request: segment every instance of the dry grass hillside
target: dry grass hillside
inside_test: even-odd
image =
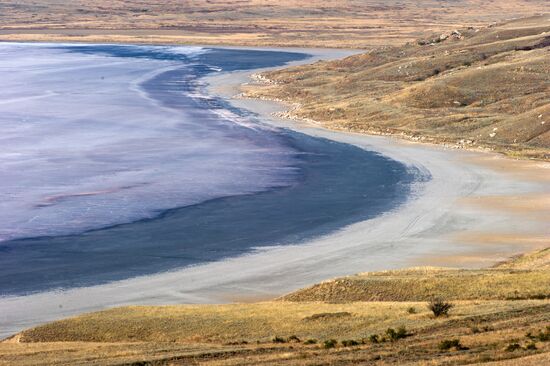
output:
[[[530,270],[534,269],[545,270],[550,270],[550,247],[545,249],[531,253],[527,253],[516,257],[512,260],[508,261],[498,264],[495,268],[502,269]]]
[[[486,147],[511,154],[546,159],[550,157],[550,15],[546,15],[508,22],[485,28],[463,28],[426,37],[399,47],[383,47],[341,60],[285,69],[266,73],[258,79],[264,83],[246,88],[247,96],[287,101],[298,103],[286,116],[313,120],[330,128],[380,134],[393,134],[420,141],[445,143],[460,147]]]
[[[443,31],[462,26],[478,26],[517,17],[528,16],[547,11],[547,2],[543,0],[513,0],[494,2],[478,0],[421,0],[417,1],[379,0],[345,0],[330,2],[319,0],[200,0],[186,1],[166,0],[162,1],[142,0],[87,1],[83,0],[64,1],[56,0],[0,0],[0,39],[7,40],[117,42],[140,42],[284,46],[333,47],[362,48],[384,44],[400,44],[416,38],[426,30]]]
[[[497,269],[477,270],[453,270],[442,268],[432,268],[428,267],[403,270],[366,273],[327,281],[309,288],[287,295],[280,299],[288,301],[315,301],[338,302],[369,301],[429,301],[434,295],[441,296],[449,300],[507,300],[530,299],[550,299],[550,271],[544,270]]]
[[[460,270],[427,268],[364,274],[327,282],[289,295],[276,301],[248,304],[159,306],[131,306],[82,315],[33,328],[0,343],[0,365],[310,365],[466,365],[475,364],[500,365],[542,365],[550,362],[550,299],[549,272],[544,267],[549,253],[547,249],[500,264],[506,269],[474,270]],[[444,297],[454,305],[446,315],[436,317],[426,304],[435,296]],[[361,293],[362,297],[349,296]]]

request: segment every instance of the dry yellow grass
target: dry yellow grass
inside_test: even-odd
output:
[[[268,343],[276,336],[288,337],[294,334],[302,339],[360,339],[374,333],[382,333],[389,327],[405,326],[409,329],[431,327],[442,324],[453,318],[480,316],[529,308],[533,306],[550,306],[548,301],[535,300],[527,301],[512,301],[457,301],[451,318],[433,319],[424,302],[348,302],[339,304],[319,302],[269,302],[249,304],[154,306],[131,306],[87,314],[37,327],[20,334],[20,342],[50,342],[54,341],[75,342],[155,342],[210,343],[220,344],[243,341]],[[407,312],[413,306],[417,311],[414,315]]]
[[[528,270],[534,269],[550,271],[550,247],[542,250],[531,253],[527,253],[516,257],[512,260],[501,263],[496,266],[496,268],[505,269]],[[550,289],[550,284],[548,286]]]
[[[72,342],[28,343],[0,343],[0,365],[10,366],[65,365],[69,366],[80,365],[117,365],[138,363],[143,360],[150,362],[165,360],[175,357],[191,359],[198,355],[205,356],[210,354],[214,355],[225,352],[230,353],[232,348],[217,345],[183,344],[172,343],[168,344],[135,342],[131,343],[121,342],[114,343]]]
[[[340,280],[327,282],[314,292],[307,289],[288,296],[287,300],[248,304],[158,306],[131,306],[82,315],[29,329],[0,344],[0,365],[67,364],[116,365],[120,364],[177,365],[362,365],[461,365],[495,361],[494,365],[509,365],[519,362],[528,366],[550,360],[550,301],[549,299],[517,300],[530,294],[549,291],[548,270],[544,270],[549,250],[542,250],[501,264],[506,270],[460,270],[423,268],[362,274],[347,279],[371,284],[366,291],[387,291],[383,298],[392,297],[403,301],[350,301],[348,290],[356,285]],[[424,297],[426,293],[457,299],[472,297],[476,300],[455,300],[448,316],[435,318],[424,301],[410,301]],[[409,335],[403,339],[390,341],[386,329],[404,327]],[[456,339],[467,349],[440,350],[440,341]],[[327,302],[309,301],[308,294],[321,293],[330,295]],[[335,348],[325,349],[322,342],[334,338],[338,343]],[[488,298],[506,298],[516,286],[515,300],[482,300]],[[342,344],[343,340],[355,340],[358,344],[350,347]],[[370,336],[376,334],[383,342],[373,343]],[[506,351],[509,346],[516,343],[516,350]],[[322,288],[326,284],[337,284],[330,289]],[[317,343],[307,344],[308,339],[316,339]],[[274,342],[278,336],[283,342]],[[399,294],[389,296],[389,291]]]
[[[285,46],[336,47],[363,48],[375,45],[397,44],[416,39],[422,32],[451,30],[463,26],[478,26],[513,17],[527,16],[548,10],[545,0],[512,0],[497,3],[478,0],[453,1],[449,0],[423,0],[411,2],[375,0],[344,0],[336,2],[328,2],[320,0],[283,0],[275,2],[267,0],[197,0],[184,2],[173,0],[158,1],[146,0],[87,1],[81,0],[62,2],[55,0],[0,0],[0,40],[36,40],[106,42],[140,42]]]
[[[489,270],[456,270],[432,268],[413,269],[365,273],[324,282],[282,297],[283,300],[294,301],[342,301],[427,301],[434,297],[442,297],[449,300],[464,299],[477,300],[550,298],[550,271],[544,270],[493,269]]]
[[[289,114],[293,117],[314,120],[329,128],[379,134],[391,134],[417,141],[443,143],[466,148],[483,147],[505,152],[511,155],[548,159],[550,155],[550,60],[547,55],[550,45],[550,15],[514,21],[486,28],[464,28],[455,33],[434,34],[417,42],[398,47],[382,47],[361,55],[357,55],[341,60],[274,71],[263,74],[271,83],[260,86],[251,86],[244,90],[248,96],[296,102],[300,106]]]
[[[520,357],[549,352],[549,342],[536,341],[536,350],[523,349],[515,352],[505,352],[504,348],[510,343],[517,342],[524,347],[532,341],[524,335],[528,332],[535,334],[550,323],[550,302],[546,300],[521,300],[517,301],[457,301],[449,317],[433,318],[426,308],[426,303],[396,302],[360,302],[343,304],[270,302],[266,303],[198,306],[128,307],[84,315],[28,330],[19,335],[18,342],[0,343],[0,364],[103,364],[107,365],[147,361],[153,364],[180,364],[243,365],[272,364],[276,365],[349,364],[414,364],[443,364],[451,361],[455,364],[466,364],[481,360],[485,361]],[[411,336],[395,342],[372,343],[365,338],[373,334],[384,335],[387,328],[405,326]],[[306,345],[304,340],[313,338],[322,341],[329,339],[343,340],[352,339],[366,343],[355,347],[339,347],[326,351],[320,344]],[[458,338],[468,351],[439,351],[440,340]],[[293,335],[299,336],[301,342],[275,343],[271,340],[276,336],[286,339]]]

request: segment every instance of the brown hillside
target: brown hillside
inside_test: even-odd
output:
[[[463,26],[479,26],[512,18],[529,16],[549,10],[546,0],[513,0],[494,2],[478,0],[425,0],[409,1],[387,0],[343,0],[330,2],[319,0],[198,0],[188,1],[166,0],[161,1],[145,0],[98,0],[94,1],[78,0],[67,1],[51,0],[0,0],[0,39],[7,40],[114,42],[139,42],[283,46],[292,46],[362,48],[386,44],[399,44],[416,39],[422,32],[451,30]]]
[[[245,91],[249,96],[297,102],[301,107],[290,112],[292,116],[315,120],[330,128],[363,132],[404,135],[410,139],[449,143],[456,146],[487,147],[500,151],[545,159],[550,158],[550,15],[515,21],[485,28],[468,28],[429,36],[400,47],[385,47],[337,61],[319,63],[270,72],[263,75],[273,82],[261,87],[254,86]]]

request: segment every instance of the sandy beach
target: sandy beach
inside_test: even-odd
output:
[[[255,112],[267,123],[315,136],[358,146],[381,154],[430,174],[432,180],[417,184],[409,201],[397,209],[374,219],[351,225],[333,234],[299,245],[265,248],[244,256],[170,272],[85,288],[72,289],[64,292],[47,292],[29,296],[0,298],[0,336],[5,336],[39,323],[85,312],[119,305],[246,302],[268,299],[326,279],[360,272],[427,265],[473,268],[490,266],[515,254],[548,246],[550,242],[550,229],[546,226],[550,212],[548,202],[550,195],[550,164],[531,161],[514,161],[492,153],[461,150],[403,141],[396,138],[330,131],[319,126],[275,118],[272,113],[284,110],[284,106],[275,102],[241,99],[237,97],[240,85],[249,82],[251,71],[222,74],[207,79],[210,92],[231,100],[232,105]],[[315,56],[307,62],[346,56],[354,51],[305,50]]]

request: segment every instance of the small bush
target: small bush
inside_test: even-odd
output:
[[[481,354],[477,361],[480,363],[482,363],[489,362],[494,360],[492,356],[487,354]]]
[[[315,339],[309,339],[305,341],[304,344],[309,345],[318,343],[317,342],[317,340]]]
[[[435,299],[431,301],[428,305],[428,309],[432,311],[435,317],[439,317],[444,315],[447,316],[450,309],[454,307],[454,305],[439,298],[435,298]]]
[[[351,317],[352,315],[351,313],[347,312],[337,312],[333,313],[319,313],[311,315],[302,319],[304,321],[315,321],[330,320],[334,319]]]
[[[538,340],[542,342],[545,342],[550,341],[550,326],[547,326],[545,330],[539,330],[538,334],[535,335],[530,332],[526,333],[526,337],[534,341],[534,340]]]
[[[245,345],[249,343],[245,340],[240,340],[242,341],[236,341],[225,343],[227,345]]]
[[[409,307],[407,310],[408,313],[411,314],[416,314],[417,312],[415,307]]]
[[[344,347],[347,347],[358,346],[359,344],[360,343],[354,340],[343,340],[341,342]]]
[[[395,341],[393,340],[397,340],[397,333],[393,328],[389,328],[386,330],[386,334],[390,340]]]
[[[450,340],[444,340],[439,343],[438,348],[441,350],[451,350],[449,349],[454,348],[457,350],[465,350],[469,348],[465,347],[461,344],[459,339],[452,339]]]
[[[454,339],[452,340],[444,340],[440,342],[438,348],[441,350],[448,350],[460,344],[460,342],[458,339]]]
[[[275,336],[272,340],[273,343],[286,343],[286,340],[285,339],[281,337]]]
[[[532,343],[527,344],[525,348],[527,350],[536,350],[537,348],[535,342],[530,342]]]
[[[522,347],[517,343],[510,343],[505,349],[506,352],[514,352],[514,351],[522,349]]]
[[[409,335],[405,327],[402,326],[395,330],[393,328],[389,328],[386,330],[386,334],[391,341],[396,341],[403,338],[407,337]]]
[[[409,336],[411,334],[409,334],[404,326],[400,326],[397,330],[397,335],[398,339],[404,338]]]
[[[323,347],[326,349],[335,348],[338,342],[336,340],[332,339],[328,340],[325,340],[323,344]]]
[[[486,325],[480,328],[476,326],[470,328],[470,329],[472,332],[474,334],[491,331],[495,330],[494,329],[493,327]]]
[[[289,342],[293,342],[298,343],[302,341],[295,335],[293,335],[291,336],[286,340]]]
[[[545,331],[543,330],[539,331],[539,333],[537,337],[539,340],[543,342],[550,341],[550,326],[547,326]]]
[[[376,344],[380,342],[379,336],[377,334],[373,334],[368,337],[368,338],[370,342]]]

